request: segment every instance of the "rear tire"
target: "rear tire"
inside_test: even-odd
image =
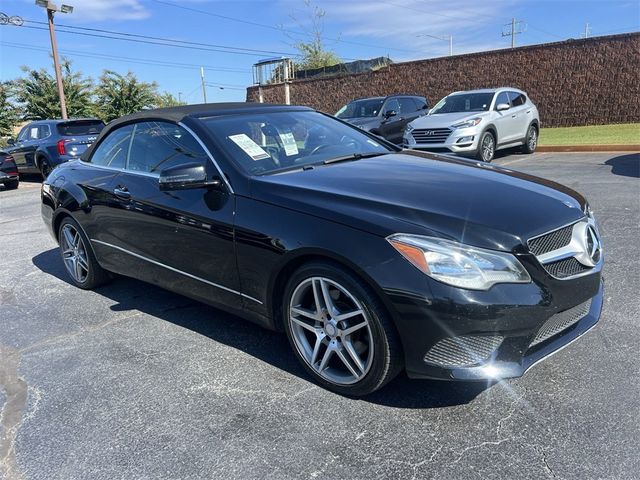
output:
[[[537,147],[538,137],[538,128],[534,125],[530,125],[527,134],[523,148],[524,153],[530,154],[534,153]]]
[[[295,355],[314,380],[325,388],[342,395],[353,396],[367,395],[380,388],[395,377],[403,367],[403,359],[400,341],[390,317],[381,301],[369,287],[349,271],[335,263],[319,261],[303,265],[292,275],[285,289],[282,306],[284,328]]]
[[[66,269],[72,283],[79,288],[88,290],[93,289],[108,282],[111,278],[108,272],[99,265],[96,259],[88,239],[79,225],[72,217],[65,217],[60,224],[58,232],[58,237],[61,256]]]
[[[5,189],[10,190],[17,189],[19,185],[19,180],[14,180],[4,183],[5,187]]]
[[[43,180],[47,180],[46,179],[50,173],[51,173],[52,169],[47,159],[42,159],[39,163],[39,167]]]
[[[493,160],[495,153],[496,145],[496,141],[495,137],[491,131],[487,131],[482,134],[479,142],[478,147],[476,154],[476,158],[484,162],[489,163]]]

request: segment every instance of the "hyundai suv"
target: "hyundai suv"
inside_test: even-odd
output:
[[[403,131],[408,123],[427,113],[429,104],[425,97],[410,95],[393,95],[385,97],[375,97],[358,99],[351,102],[339,109],[335,116],[362,129],[370,132],[396,144],[403,143]]]
[[[403,145],[408,148],[435,151],[448,150],[458,154],[472,156],[489,163],[497,150],[521,145],[526,153],[533,153],[537,146],[540,122],[538,111],[525,92],[512,88],[499,88],[457,92],[453,93],[440,100],[428,114],[409,123],[404,132]]]
[[[30,122],[22,128],[16,139],[9,140],[9,147],[3,150],[13,157],[20,173],[40,173],[45,179],[53,168],[62,163],[77,158],[93,143],[104,126],[104,122],[98,119],[89,118],[85,119],[61,120],[42,120]]]

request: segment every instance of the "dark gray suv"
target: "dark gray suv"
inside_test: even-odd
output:
[[[105,124],[102,120],[91,118],[84,119],[60,120],[42,120],[30,122],[22,128],[16,139],[9,140],[9,146],[3,150],[12,156],[20,173],[41,173],[45,178],[53,168],[62,163],[79,157],[95,140]]]
[[[338,118],[384,138],[396,144],[401,144],[403,140],[403,133],[407,124],[419,117],[427,114],[429,106],[426,98],[413,95],[391,95],[393,96],[364,98],[355,100],[342,107],[335,115]]]

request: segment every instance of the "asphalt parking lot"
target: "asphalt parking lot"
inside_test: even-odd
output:
[[[339,397],[312,384],[290,352],[284,335],[269,332],[238,318],[141,282],[122,278],[94,292],[81,291],[67,283],[64,267],[39,215],[39,183],[25,181],[17,191],[0,191],[0,476],[5,479],[300,478],[453,478],[600,478],[623,479],[640,477],[640,300],[640,154],[547,154],[501,156],[496,163],[562,182],[587,195],[601,225],[606,258],[606,300],[600,324],[583,338],[530,370],[524,377],[493,385],[411,381],[402,376],[370,397],[358,400]]]

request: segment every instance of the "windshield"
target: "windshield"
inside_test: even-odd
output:
[[[450,95],[440,100],[430,112],[430,115],[437,114],[464,112],[472,112],[487,111],[489,110],[494,93],[490,92],[486,93],[465,93]]]
[[[335,115],[338,118],[359,118],[374,117],[378,115],[382,107],[384,100],[383,98],[371,98],[373,99],[356,100],[342,107]]]
[[[99,120],[87,120],[85,121],[77,121],[61,123],[56,126],[61,136],[95,135],[99,134],[106,124]]]
[[[318,165],[343,157],[357,157],[389,153],[395,151],[392,147],[379,143],[361,131],[320,113],[312,111],[287,111],[220,116],[201,119],[215,140],[236,163],[246,172],[252,175],[261,175],[313,165]]]

